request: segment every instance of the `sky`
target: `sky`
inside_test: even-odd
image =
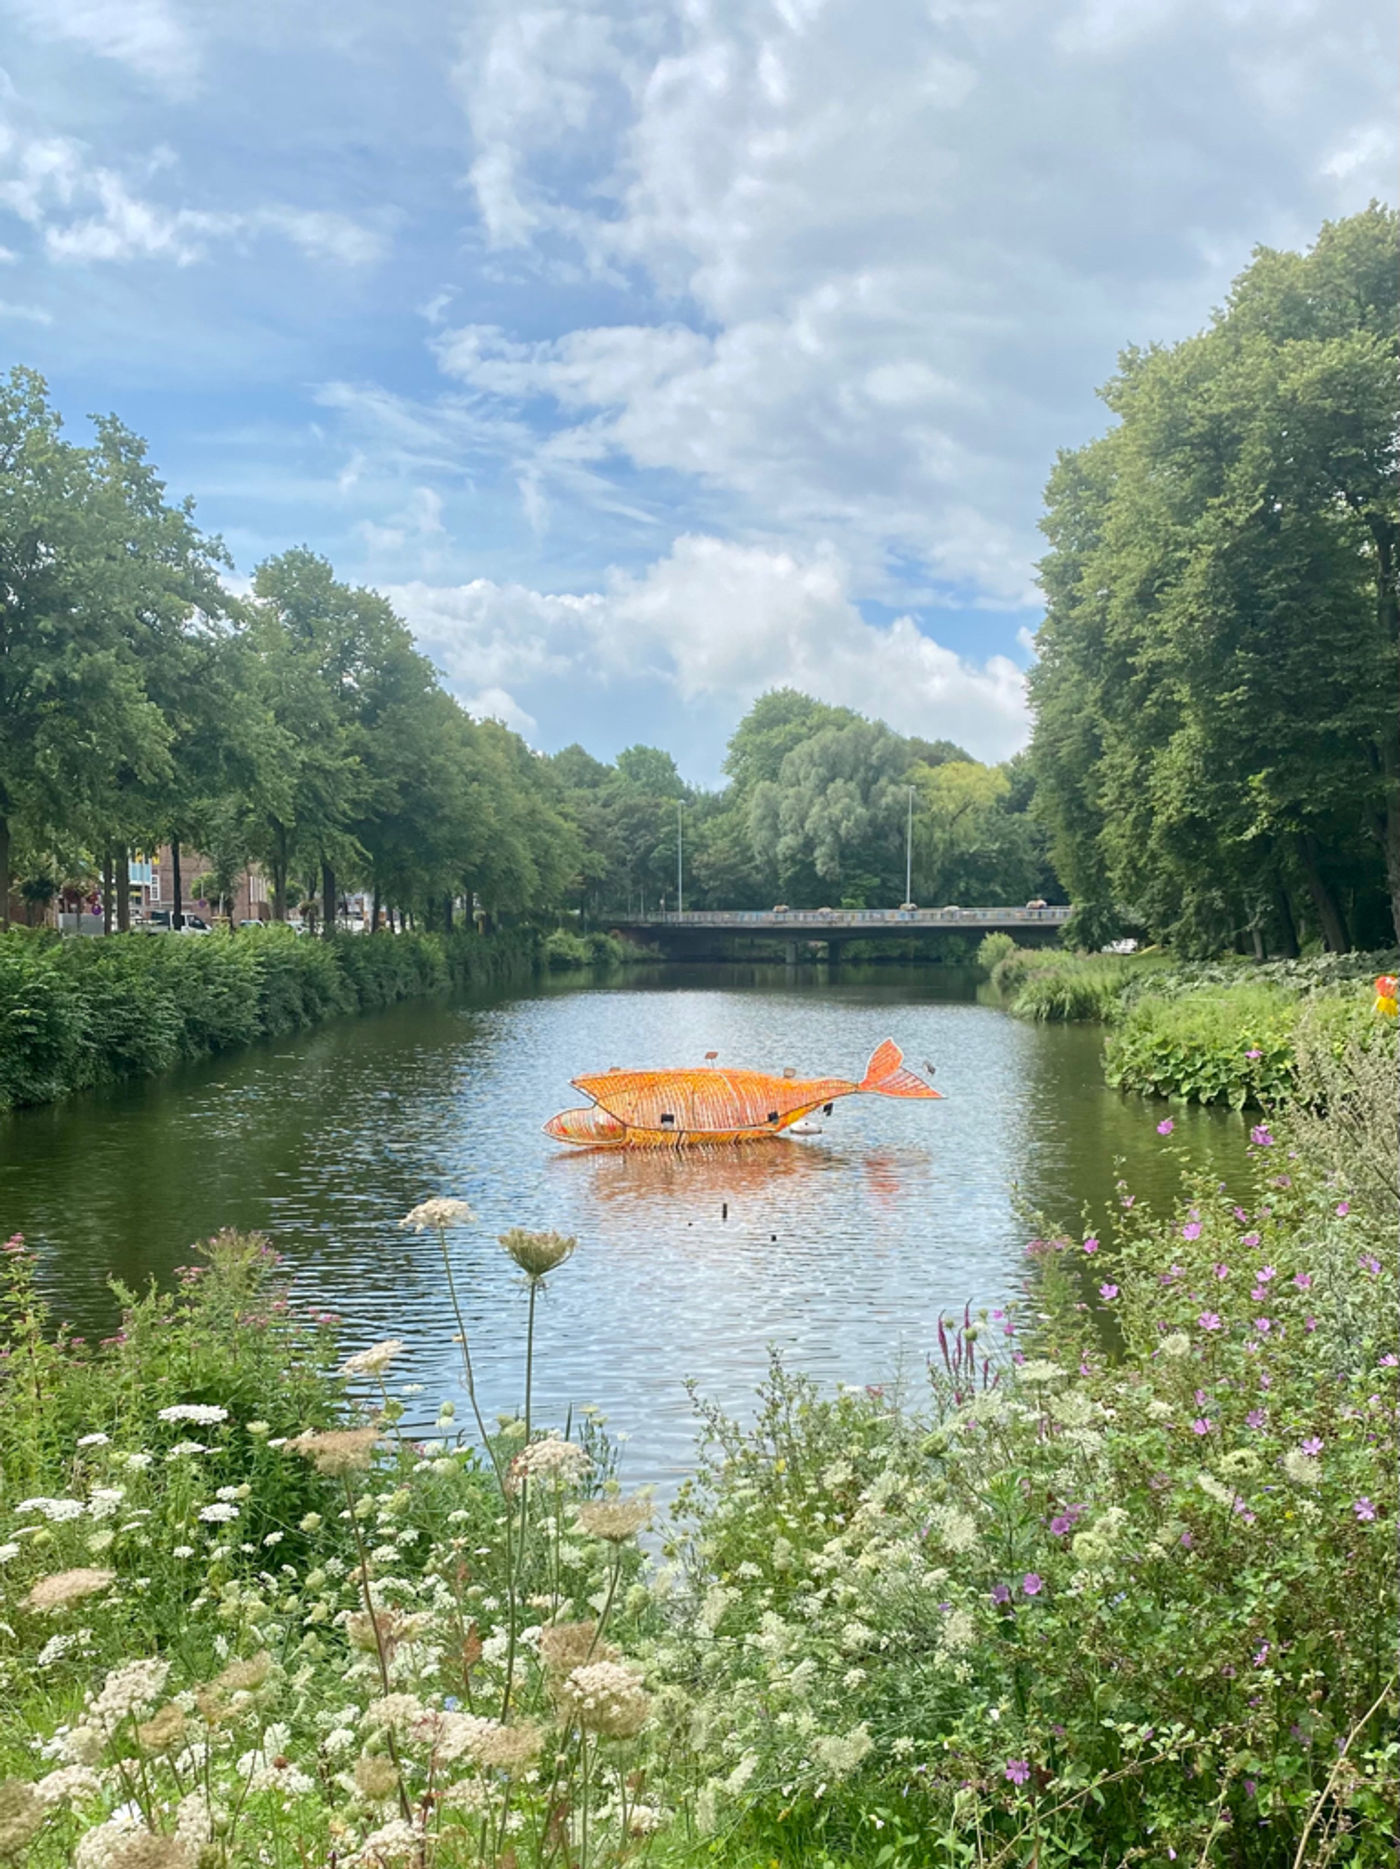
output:
[[[43,371],[73,433],[109,409],[146,437],[168,483],[227,544],[242,580],[270,553],[305,543],[392,598],[456,695],[550,751],[578,739],[604,759],[636,740],[668,746],[693,782],[717,782],[726,738],[756,695],[784,683],[995,760],[1025,744],[1042,488],[1056,453],[1104,429],[1097,392],[1124,345],[1174,341],[1203,326],[1256,245],[1305,247],[1323,221],[1394,196],[1396,50],[1388,0],[392,0],[0,0],[0,336],[6,360]]]

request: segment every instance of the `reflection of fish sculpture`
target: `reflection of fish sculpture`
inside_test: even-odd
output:
[[[902,1052],[890,1039],[876,1049],[860,1083],[838,1078],[802,1079],[743,1070],[697,1069],[654,1071],[615,1071],[576,1078],[572,1084],[593,1100],[590,1106],[562,1112],[545,1125],[546,1134],[577,1146],[650,1148],[746,1141],[779,1134],[818,1108],[827,1109],[837,1098],[861,1092],[916,1099],[937,1099],[941,1094],[903,1066]]]

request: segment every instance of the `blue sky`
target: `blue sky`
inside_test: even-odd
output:
[[[705,0],[471,0],[0,0],[0,332],[10,360],[42,369],[75,429],[88,411],[114,409],[150,440],[155,461],[248,574],[263,555],[305,542],[393,597],[458,694],[549,750],[577,738],[605,758],[637,738],[671,745],[688,777],[714,782],[727,734],[756,693],[784,681],[995,758],[1023,743],[1040,492],[1055,452],[1104,426],[1095,392],[1123,344],[1173,339],[1202,325],[1256,244],[1305,245],[1322,221],[1393,193],[1395,58],[1389,6],[1372,0]]]

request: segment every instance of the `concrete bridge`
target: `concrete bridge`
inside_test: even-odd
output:
[[[787,964],[796,966],[804,947],[823,943],[828,962],[838,963],[842,949],[853,939],[913,938],[921,944],[933,946],[951,931],[980,935],[997,930],[1012,933],[1025,946],[1052,940],[1073,911],[1069,906],[948,908],[849,909],[711,909],[615,918],[608,924],[626,936],[658,946],[669,959],[700,958],[715,950],[717,937],[746,936],[782,941]]]

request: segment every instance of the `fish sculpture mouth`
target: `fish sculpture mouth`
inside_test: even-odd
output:
[[[737,1143],[776,1138],[820,1111],[828,1115],[835,1099],[854,1094],[873,1094],[902,1099],[939,1099],[942,1094],[905,1067],[899,1048],[888,1038],[874,1052],[860,1081],[830,1077],[805,1079],[741,1069],[629,1071],[617,1070],[575,1078],[574,1087],[593,1100],[591,1105],[559,1113],[545,1125],[545,1134],[575,1147],[651,1149]]]
[[[619,1147],[626,1142],[628,1134],[626,1125],[597,1104],[562,1112],[550,1119],[544,1126],[544,1132],[555,1140],[582,1147]]]

